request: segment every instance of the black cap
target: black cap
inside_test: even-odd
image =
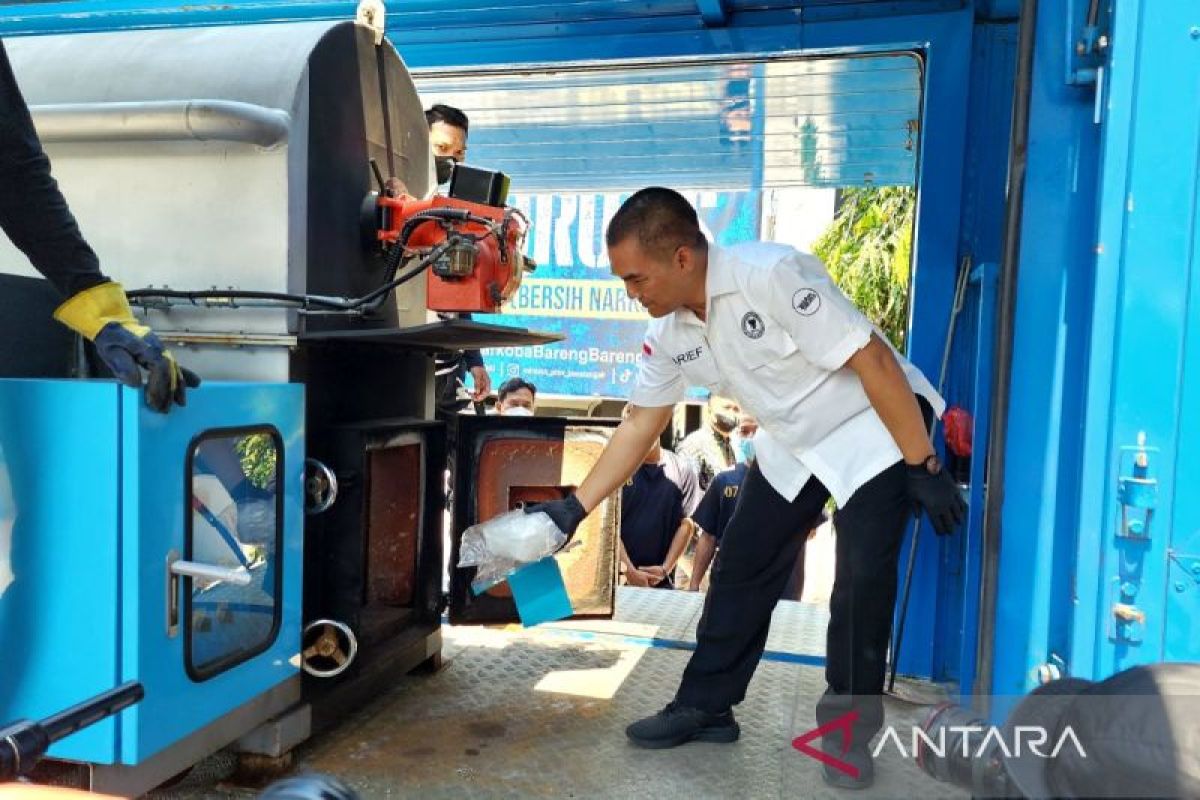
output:
[[[1026,748],[1003,757],[1010,779],[1026,798],[1200,798],[1200,664],[1165,663],[1135,667],[1098,682],[1069,678],[1043,685],[1020,701],[1004,725],[1004,740],[1014,742],[1017,726],[1045,730],[1047,740],[1039,755]]]

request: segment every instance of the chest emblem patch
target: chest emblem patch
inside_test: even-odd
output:
[[[758,339],[765,333],[765,325],[760,315],[754,311],[749,311],[742,317],[741,324],[741,329],[744,335],[751,339]]]
[[[792,307],[799,314],[805,316],[810,316],[815,313],[820,307],[820,296],[814,289],[808,288],[803,288],[794,293],[792,300]]]

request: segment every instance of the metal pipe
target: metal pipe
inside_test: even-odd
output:
[[[197,99],[169,101],[81,103],[32,106],[30,111],[42,142],[102,142],[190,140],[240,142],[269,148],[287,141],[291,120],[290,115],[282,110],[243,102]]]
[[[1038,0],[1023,0],[1018,32],[1017,59],[1011,126],[1005,231],[998,288],[993,382],[987,455],[985,503],[982,537],[982,559],[975,685],[973,691],[977,708],[986,716],[990,711],[990,696],[993,680],[995,619],[998,588],[1005,478],[1005,455],[1011,382],[1015,312],[1028,146],[1029,114]]]

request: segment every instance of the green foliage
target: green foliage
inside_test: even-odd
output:
[[[840,205],[834,220],[813,246],[814,253],[825,263],[832,277],[856,306],[883,331],[898,349],[903,349],[907,321],[915,190],[910,187],[864,187],[843,190]]]
[[[240,458],[242,470],[253,486],[259,489],[265,489],[276,474],[277,456],[275,442],[269,434],[257,433],[240,438],[235,444],[235,448]]]

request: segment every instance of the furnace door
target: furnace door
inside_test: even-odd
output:
[[[533,503],[562,497],[576,488],[596,462],[615,428],[616,420],[574,420],[559,418],[462,417],[460,421],[455,459],[452,467],[454,488],[449,613],[452,624],[518,621],[519,617],[506,581],[477,596],[470,587],[476,571],[472,568],[457,568],[460,539],[465,528],[527,503]],[[609,618],[614,614],[620,522],[620,492],[608,498],[584,520],[572,541],[556,556],[570,599],[574,618]]]

